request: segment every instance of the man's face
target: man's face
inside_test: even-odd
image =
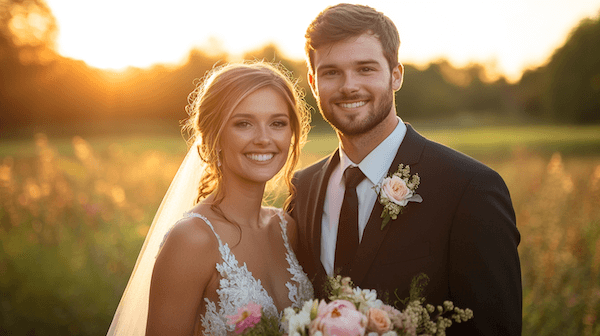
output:
[[[309,75],[309,83],[324,118],[337,130],[344,135],[357,135],[366,133],[386,119],[390,114],[395,114],[393,103],[394,92],[400,88],[402,83],[403,71],[402,65],[393,68],[391,72],[380,42],[374,35],[367,33],[341,41],[323,46],[314,51],[314,64],[315,72],[313,76]]]

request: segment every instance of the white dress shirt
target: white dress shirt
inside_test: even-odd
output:
[[[374,205],[377,199],[377,194],[373,187],[382,181],[386,175],[406,134],[406,126],[398,116],[398,125],[390,135],[374,149],[358,164],[352,162],[339,146],[340,164],[335,167],[329,179],[324,204],[322,220],[321,241],[321,261],[328,275],[332,277],[334,269],[335,255],[339,217],[345,191],[345,183],[343,179],[343,173],[348,166],[358,166],[366,177],[356,188],[359,204],[358,214],[359,236],[360,241]]]

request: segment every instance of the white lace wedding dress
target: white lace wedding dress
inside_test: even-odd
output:
[[[234,334],[235,325],[228,324],[227,316],[236,315],[239,308],[251,302],[261,305],[266,316],[274,316],[281,317],[281,313],[277,309],[272,298],[262,285],[260,280],[256,279],[248,269],[246,263],[240,266],[235,256],[231,251],[228,244],[224,244],[208,219],[202,215],[190,212],[183,218],[194,217],[202,219],[212,230],[218,240],[222,263],[218,263],[216,267],[221,277],[219,287],[217,291],[218,297],[218,302],[213,302],[205,297],[206,313],[200,318],[204,335],[213,335],[217,336]],[[291,275],[291,280],[285,284],[288,289],[288,297],[294,307],[301,308],[304,302],[313,298],[313,287],[307,276],[303,271],[289,243],[287,233],[287,223],[282,210],[277,210],[280,221],[281,232],[286,251],[286,259],[289,266],[288,270]]]

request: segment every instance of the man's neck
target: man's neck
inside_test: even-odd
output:
[[[340,141],[341,148],[351,161],[357,164],[361,162],[365,157],[388,137],[394,130],[398,124],[398,119],[395,114],[390,114],[381,123],[366,133],[358,135],[344,135],[338,132],[338,137]]]

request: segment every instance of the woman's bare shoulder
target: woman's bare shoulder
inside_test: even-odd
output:
[[[200,266],[205,263],[198,263],[197,259],[200,255],[203,260],[209,260],[218,258],[219,254],[219,244],[215,234],[209,225],[201,218],[193,216],[189,216],[176,223],[167,236],[159,256],[174,258],[180,263],[188,263],[194,266]]]

